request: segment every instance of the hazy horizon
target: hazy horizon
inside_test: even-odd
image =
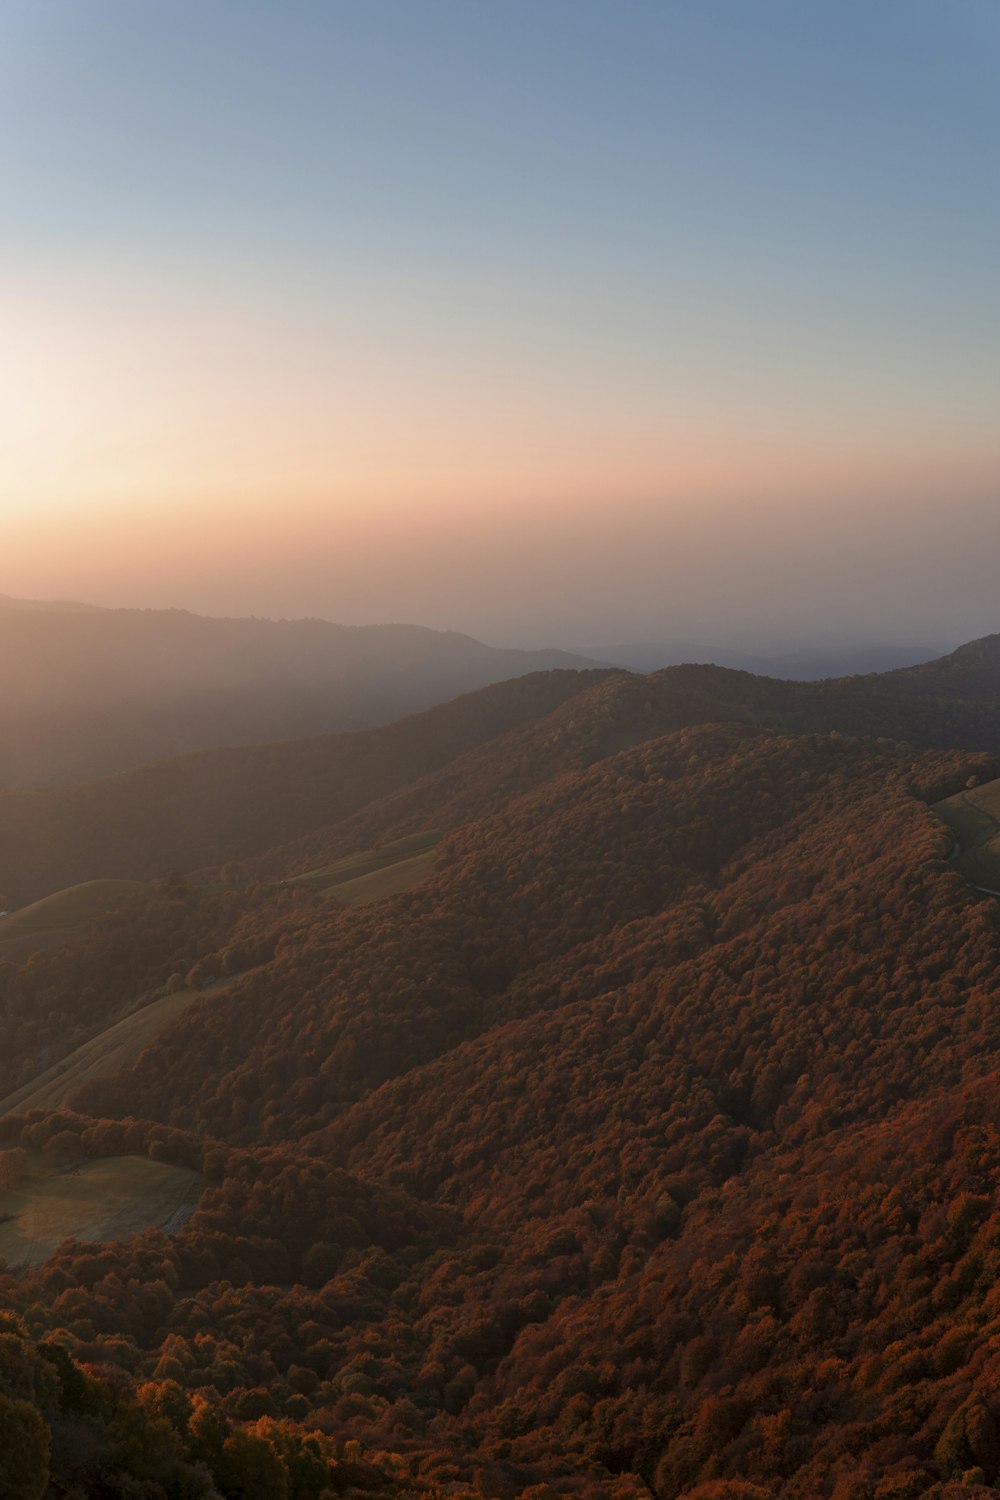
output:
[[[725,635],[709,627],[700,632],[664,628],[642,635],[595,638],[586,637],[587,622],[559,637],[539,637],[510,628],[501,638],[455,625],[430,625],[422,621],[400,618],[340,620],[328,612],[290,610],[267,613],[253,607],[237,612],[138,602],[104,602],[69,596],[26,598],[0,590],[0,604],[55,610],[120,611],[178,613],[220,622],[248,620],[280,624],[315,622],[361,629],[383,627],[424,629],[461,635],[498,649],[531,650],[555,649],[639,671],[654,670],[658,647],[666,650],[662,666],[681,660],[706,660],[705,653],[717,652],[722,666],[744,661],[751,671],[759,658],[762,671],[786,658],[789,663],[808,660],[821,667],[825,656],[835,663],[852,659],[877,658],[880,664],[864,670],[886,670],[943,655],[977,637],[884,631],[880,636],[852,631],[788,635]],[[669,655],[689,649],[700,655]],[[620,661],[612,654],[618,649],[622,654]],[[981,635],[998,634],[986,628]]]
[[[1000,539],[1000,287],[1000,205],[988,189],[1000,157],[1000,104],[994,72],[1000,13],[976,0],[805,8],[785,0],[700,6],[377,0],[278,8],[256,0],[139,9],[120,0],[12,2],[0,17],[6,180],[0,255],[3,592],[225,614],[413,622],[504,643],[577,647],[679,637],[773,649],[833,642],[957,642],[996,630],[994,558]]]

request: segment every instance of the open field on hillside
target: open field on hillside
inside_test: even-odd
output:
[[[142,882],[127,880],[97,879],[62,890],[9,914],[0,921],[0,959],[16,961],[40,949],[51,947],[82,927],[102,916],[124,898],[145,889]]]
[[[220,992],[232,981],[226,978],[199,991],[185,989],[156,1000],[118,1021],[0,1101],[0,1116],[36,1108],[58,1109],[82,1084],[112,1075],[132,1065],[151,1042],[196,999]]]
[[[291,879],[285,883],[304,887],[326,896],[339,904],[357,906],[411,889],[433,869],[435,847],[441,836],[438,830],[431,829],[346,858],[328,866]]]
[[[38,1152],[29,1152],[28,1179],[16,1190],[0,1190],[0,1213],[13,1215],[0,1225],[0,1254],[12,1269],[23,1270],[44,1260],[63,1240],[72,1237],[88,1241],[119,1239],[148,1228],[176,1228],[195,1204],[204,1180],[191,1169],[132,1156],[85,1161],[73,1172],[63,1174]]]
[[[434,850],[424,853],[331,887],[326,893],[326,898],[341,905],[355,907],[412,889],[430,873],[434,865]]]
[[[995,780],[978,787],[968,789],[935,805],[935,810],[954,835],[960,850],[954,860],[955,867],[970,883],[989,889],[1000,890],[1000,780]]]

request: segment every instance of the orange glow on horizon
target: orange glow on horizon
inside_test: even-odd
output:
[[[887,535],[954,495],[995,494],[1000,455],[992,425],[973,403],[920,426],[903,390],[877,407],[824,405],[824,381],[794,391],[754,384],[721,367],[694,380],[666,361],[654,375],[603,368],[600,349],[575,362],[553,347],[526,362],[518,346],[443,348],[407,329],[318,326],[227,296],[145,290],[98,279],[86,297],[50,280],[0,285],[6,338],[0,353],[0,397],[7,417],[0,466],[4,547],[0,592],[39,597],[70,595],[98,602],[193,603],[208,611],[295,612],[299,575],[314,579],[301,608],[363,619],[409,616],[461,624],[466,601],[522,576],[530,553],[536,572],[549,560],[554,585],[590,598],[600,585],[602,559],[617,548],[619,575],[627,571],[630,546],[679,570],[738,575],[746,549],[773,538],[778,549],[840,547],[846,527],[861,535],[876,512]]]

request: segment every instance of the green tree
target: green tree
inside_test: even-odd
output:
[[[225,1442],[230,1430],[228,1421],[219,1409],[197,1394],[192,1401],[192,1413],[188,1421],[187,1447],[191,1457],[204,1461],[214,1470],[220,1462]]]
[[[289,1489],[287,1468],[268,1441],[238,1429],[225,1442],[223,1452],[215,1472],[216,1482],[226,1500],[288,1500]]]
[[[64,1130],[56,1133],[48,1141],[44,1149],[46,1155],[50,1160],[59,1165],[68,1165],[80,1160],[83,1154],[82,1143],[79,1136],[75,1131]]]
[[[0,1494],[7,1500],[42,1500],[48,1485],[51,1440],[49,1431],[38,1410],[28,1402],[10,1399],[0,1394]]]
[[[0,1393],[11,1399],[27,1401],[46,1410],[54,1410],[58,1403],[59,1381],[55,1370],[40,1354],[17,1319],[12,1314],[1,1314],[0,1319]]]
[[[935,1450],[935,1457],[949,1474],[960,1474],[974,1466],[982,1467],[989,1480],[993,1478],[1000,1464],[1000,1435],[992,1412],[981,1395],[975,1394],[954,1412],[944,1429]]]

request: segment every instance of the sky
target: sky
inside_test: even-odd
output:
[[[1000,628],[994,573],[1000,531],[1000,5],[988,0],[290,0],[3,0],[0,24],[0,593],[228,613],[412,621],[511,643],[591,644],[672,636],[768,644],[839,639],[956,641]]]

